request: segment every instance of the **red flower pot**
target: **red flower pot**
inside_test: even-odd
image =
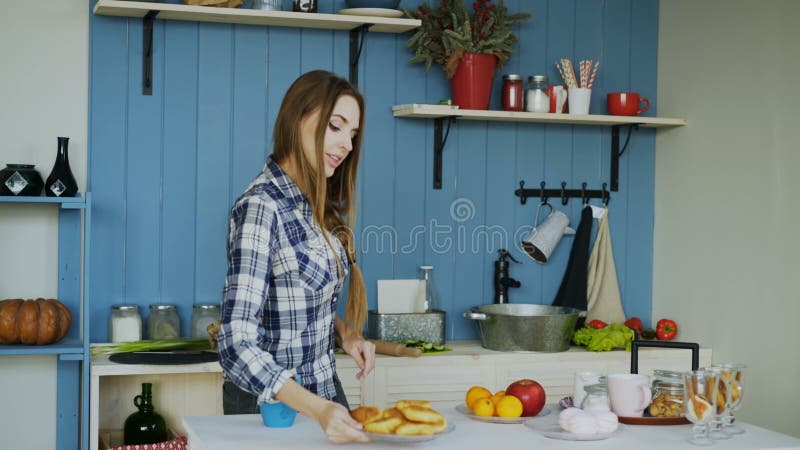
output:
[[[464,109],[488,110],[494,73],[496,68],[496,59],[495,55],[466,53],[461,60],[455,74],[451,80],[452,96],[453,103]]]

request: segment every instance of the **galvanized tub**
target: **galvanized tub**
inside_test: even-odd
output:
[[[429,342],[439,345],[445,345],[445,326],[446,312],[439,310],[435,310],[425,313],[395,313],[383,314],[373,310],[368,310],[368,318],[367,337],[392,342],[404,342],[408,340],[417,340]]]
[[[475,307],[464,313],[464,317],[475,320],[478,327],[483,347],[494,350],[507,351],[563,352],[569,349],[572,335],[580,311],[574,308],[527,304],[492,304]]]

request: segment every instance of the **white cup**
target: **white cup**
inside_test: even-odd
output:
[[[612,411],[619,416],[628,417],[642,417],[645,408],[649,406],[652,396],[650,386],[650,381],[648,376],[639,374],[609,374],[607,378],[609,397]]]
[[[589,109],[591,97],[591,89],[585,88],[570,87],[568,91],[568,96],[569,114],[575,114],[584,115],[589,114]]]

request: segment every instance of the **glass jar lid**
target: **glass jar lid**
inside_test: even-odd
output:
[[[508,75],[503,75],[503,80],[514,81],[520,81],[522,80],[522,76],[518,74],[506,74]]]
[[[150,310],[175,310],[177,309],[176,305],[172,304],[150,304],[149,307]]]
[[[531,83],[547,83],[549,78],[545,75],[534,75],[528,77],[528,82]]]
[[[197,304],[193,306],[193,309],[198,310],[214,310],[219,309],[219,305],[213,304]]]
[[[111,310],[118,311],[138,311],[139,307],[138,305],[113,305]]]

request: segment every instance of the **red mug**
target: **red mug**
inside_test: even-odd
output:
[[[651,104],[649,98],[640,97],[639,93],[627,92],[616,92],[607,94],[607,105],[608,111],[611,115],[630,116],[638,115],[650,108]],[[643,108],[639,109],[642,102],[646,102],[646,104]]]
[[[564,113],[566,105],[566,101],[568,96],[568,92],[564,86],[560,85],[552,85],[548,87],[549,105],[549,113]]]

